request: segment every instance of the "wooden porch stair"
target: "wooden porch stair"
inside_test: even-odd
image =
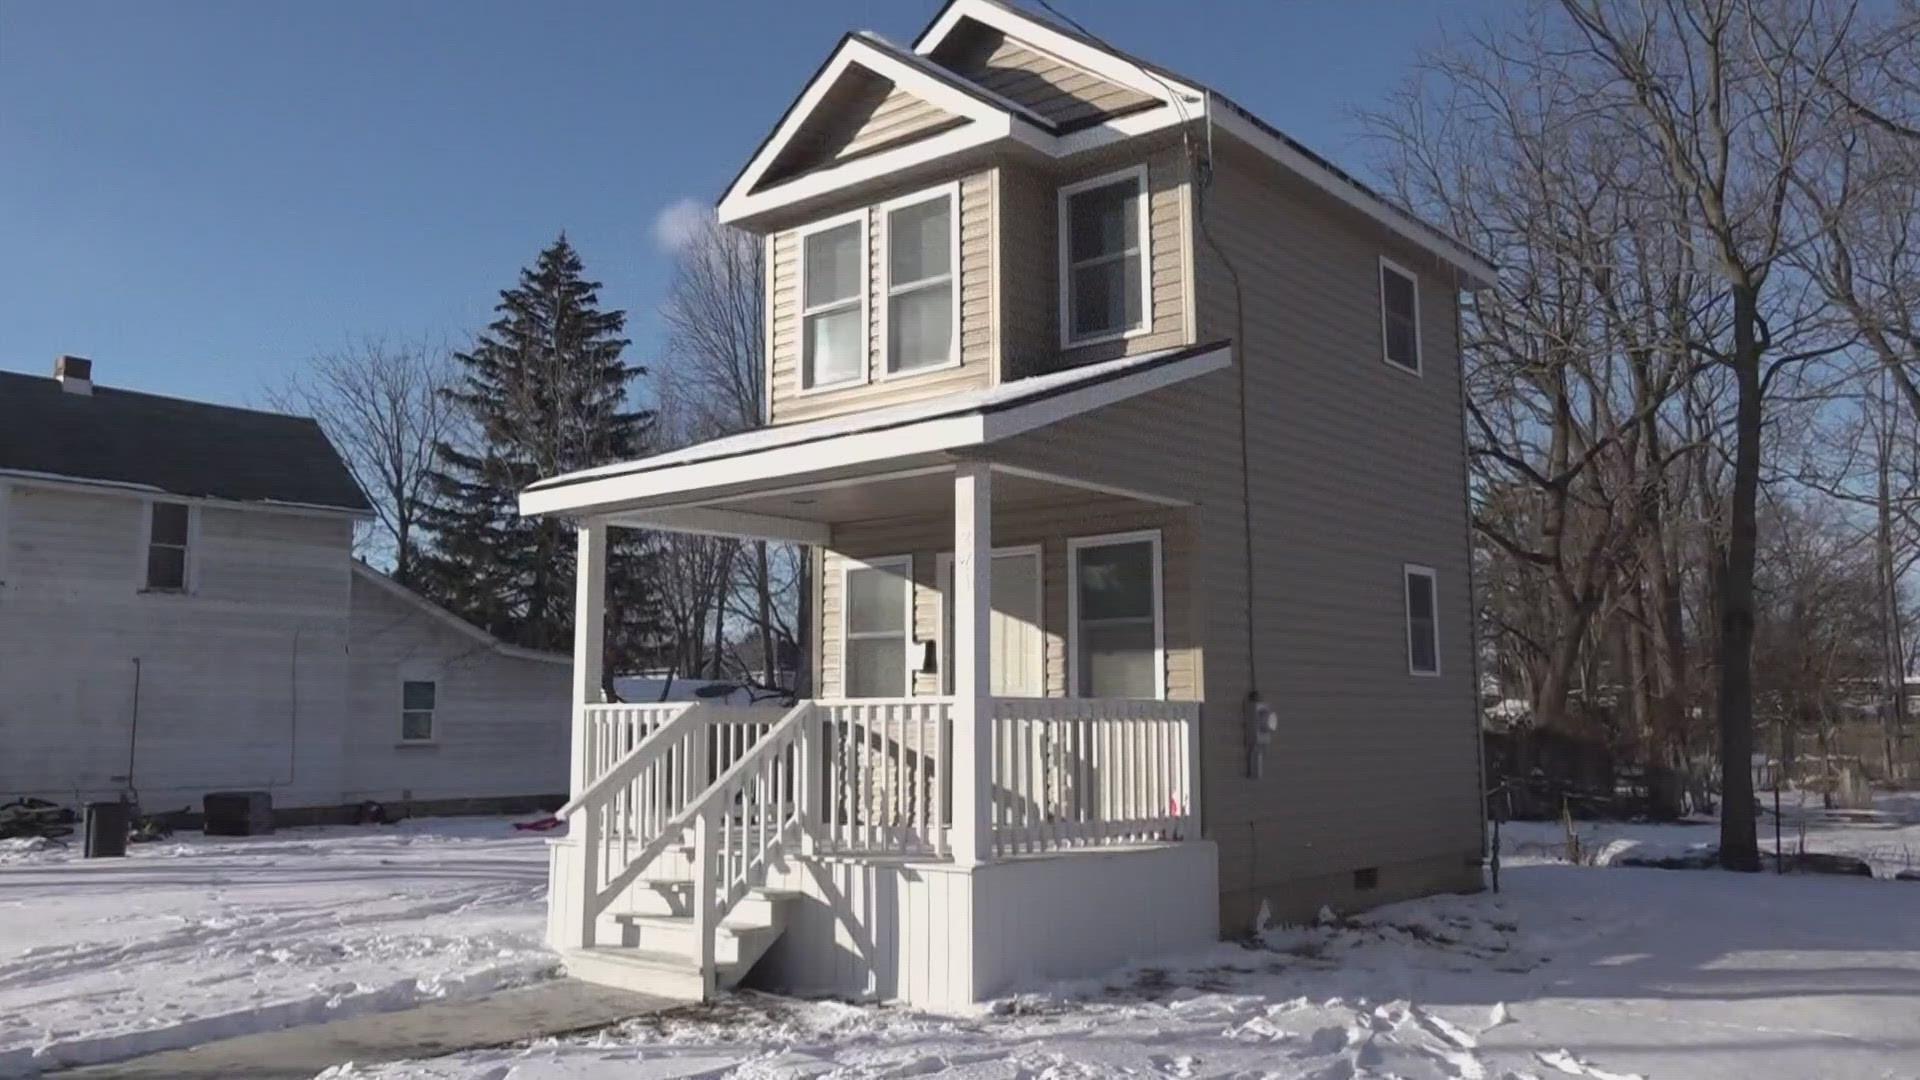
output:
[[[563,951],[563,965],[567,975],[592,983],[692,1002],[702,1000],[704,987],[699,957],[701,943],[691,910],[692,880],[662,880],[642,883],[634,889],[630,903],[641,910],[613,916],[621,928],[620,943]],[[714,988],[723,991],[739,984],[784,931],[793,893],[756,887],[750,890],[718,925],[715,940]]]

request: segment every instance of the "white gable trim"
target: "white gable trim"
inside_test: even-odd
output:
[[[762,209],[809,197],[807,192],[822,191],[854,182],[864,173],[880,175],[913,163],[901,159],[901,151],[916,150],[924,153],[929,144],[942,143],[937,156],[1015,135],[1017,128],[1026,138],[1043,136],[1034,114],[1009,102],[999,106],[980,99],[984,95],[1003,100],[982,90],[979,96],[960,90],[913,64],[899,59],[859,35],[847,37],[797,101],[720,202],[718,217],[727,224]],[[755,198],[753,191],[840,78],[856,65],[890,81],[893,85],[972,123],[942,135],[817,171],[779,187],[780,200],[767,200],[768,191]],[[873,165],[884,161],[885,168],[873,169]]]
[[[971,19],[1007,33],[1088,72],[1166,103],[1170,91],[1185,99],[1190,108],[1202,107],[1205,95],[1203,91],[1180,80],[1164,76],[1154,77],[1133,63],[1106,50],[1091,45],[1061,31],[1046,22],[989,0],[954,0],[916,42],[913,51],[922,55],[930,54],[964,20]]]

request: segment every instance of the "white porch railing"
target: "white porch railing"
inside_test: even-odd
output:
[[[1051,698],[995,698],[992,707],[993,740],[992,847],[996,856],[1159,840],[1192,839],[1197,835],[1192,779],[1198,716],[1198,703],[1142,700]]]
[[[824,796],[816,836],[816,851],[944,857],[948,852],[951,803],[949,770],[941,764],[951,760],[952,698],[916,698],[840,700],[819,702],[821,760],[815,766],[821,774]]]

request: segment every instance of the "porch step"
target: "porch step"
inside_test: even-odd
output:
[[[653,880],[638,883],[628,899],[635,916],[685,916],[691,914],[692,882],[687,880]],[[722,926],[753,926],[774,924],[780,913],[778,909],[799,894],[786,890],[757,888],[748,892],[723,921]]]
[[[622,945],[564,951],[563,961],[567,974],[587,982],[690,1001],[701,1000],[703,987],[697,960],[700,945],[689,910],[692,882],[667,880],[636,884],[635,903],[666,909],[654,914],[619,913],[612,916],[621,928]],[[788,906],[798,894],[780,890],[752,889],[716,927],[714,988],[728,990],[739,983],[779,937],[785,926]]]

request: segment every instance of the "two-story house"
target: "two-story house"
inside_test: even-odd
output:
[[[845,36],[725,192],[719,218],[765,238],[766,426],[683,450],[540,481],[522,494],[521,511],[577,520],[581,559],[571,833],[554,847],[550,937],[580,977],[698,996],[745,975],[794,989],[951,1005],[1251,928],[1264,910],[1277,920],[1481,884],[1481,814],[1457,300],[1491,278],[1489,263],[1198,82],[994,0],[951,0],[909,49],[861,32]],[[812,550],[818,693],[772,724],[715,709],[598,702],[606,530],[629,526],[780,539]]]
[[[29,795],[69,803],[132,797],[150,813],[195,808],[209,791],[261,790],[296,820],[370,799],[428,810],[532,802],[567,790],[568,729],[566,658],[514,648],[463,622],[352,557],[353,529],[372,508],[318,425],[312,420],[95,386],[90,361],[62,356],[53,379],[0,371],[0,802]]]

